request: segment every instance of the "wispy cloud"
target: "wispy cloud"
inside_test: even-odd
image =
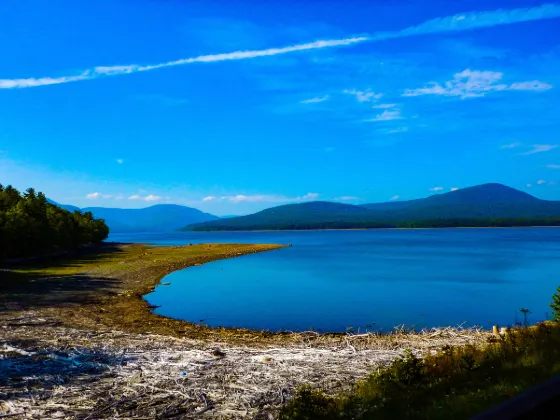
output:
[[[514,142],[509,144],[505,144],[501,146],[500,145],[500,149],[510,149],[519,147],[522,144],[519,142]]]
[[[380,133],[389,134],[394,134],[407,132],[409,131],[409,127],[407,126],[401,126],[403,127],[399,127],[390,129],[383,129],[379,130]]]
[[[102,194],[98,192],[94,192],[86,195],[86,199],[92,200],[101,199],[99,198],[106,199],[111,198],[114,196],[110,194]]]
[[[439,186],[438,186],[431,188],[428,190],[436,192],[439,191],[443,190],[443,187]]]
[[[526,187],[531,188],[532,186],[532,184],[528,183],[530,184],[526,184]]]
[[[560,165],[556,164],[550,164],[546,166],[548,167],[546,168],[555,169],[560,169]]]
[[[360,91],[353,89],[349,90],[344,90],[343,93],[355,96],[356,100],[360,102],[370,102],[381,98],[384,95],[381,93],[376,93],[370,90]]]
[[[393,108],[397,105],[396,104],[390,103],[384,103],[386,104],[381,104],[373,105],[372,108],[377,109],[386,109]]]
[[[116,162],[119,164],[123,164],[124,162],[124,160],[119,158],[120,159],[116,159]]]
[[[308,193],[304,195],[296,197],[288,197],[277,195],[268,195],[264,194],[250,195],[244,195],[222,196],[220,200],[225,200],[233,203],[248,202],[257,202],[280,203],[298,202],[307,201],[311,201],[315,200],[319,197],[319,193]]]
[[[528,155],[545,152],[552,150],[558,147],[558,145],[546,144],[538,144],[531,147],[533,148],[526,152],[522,153],[522,155]]]
[[[397,200],[401,197],[399,195],[395,195],[391,197],[390,200],[393,201]]]
[[[400,110],[396,109],[392,110],[386,110],[372,118],[373,119],[367,119],[366,122],[373,122],[388,121],[401,119],[403,118],[401,115]]]
[[[460,189],[456,187],[452,187],[451,189],[450,187],[450,191],[456,191]]]
[[[546,181],[544,180],[539,180],[538,179],[537,184],[540,185],[546,184]]]
[[[57,77],[23,78],[11,79],[0,79],[0,89],[24,88],[67,83],[110,76],[123,75],[197,63],[207,63],[250,59],[319,49],[349,46],[365,42],[375,42],[389,39],[414,36],[433,33],[465,31],[480,28],[560,17],[560,4],[546,4],[532,8],[500,9],[492,11],[464,13],[430,20],[415,26],[396,31],[378,33],[367,36],[351,37],[339,39],[325,40],[299,44],[284,47],[232,52],[228,53],[204,55],[149,65],[128,65],[100,66],[85,70],[77,74]],[[511,88],[526,90],[526,86],[516,86]],[[524,84],[537,82],[520,82]]]
[[[335,200],[340,201],[352,201],[359,200],[359,197],[353,196],[339,196],[341,197],[336,197]]]
[[[159,201],[163,199],[163,197],[151,194],[146,196],[141,196],[137,194],[136,194],[128,197],[129,200],[142,200],[150,202],[157,201]]]
[[[327,95],[320,97],[316,97],[304,100],[301,101],[302,104],[306,104],[319,103],[327,101],[329,99],[329,95]]]
[[[217,197],[213,196],[207,196],[203,198],[202,201],[206,202],[213,201],[217,199]]]
[[[162,200],[162,198],[161,196],[153,195],[149,195],[143,198],[145,199],[143,200],[148,201],[158,201]]]
[[[490,71],[480,71],[467,69],[463,71],[455,74],[452,80],[447,81],[442,84],[435,82],[430,82],[426,87],[405,90],[403,96],[441,95],[444,96],[457,96],[463,99],[484,96],[490,92],[520,90],[533,91],[539,91],[551,89],[552,85],[538,81],[520,82],[510,84],[498,83],[503,77],[503,73]]]

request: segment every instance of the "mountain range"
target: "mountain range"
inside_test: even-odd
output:
[[[284,205],[264,210],[250,215],[226,219],[222,219],[186,226],[184,230],[208,231],[213,230],[256,230],[281,229],[346,228],[391,227],[448,226],[507,226],[514,225],[560,223],[560,201],[541,200],[526,193],[501,184],[489,183],[440,194],[421,199],[357,205],[321,201]]]
[[[90,212],[97,218],[104,219],[112,232],[126,232],[171,231],[176,230],[190,224],[199,223],[218,219],[218,217],[190,207],[172,204],[160,204],[140,209],[128,209],[96,207],[79,208],[74,206],[59,204],[51,200],[48,200],[52,203],[72,212],[78,210],[84,212]]]

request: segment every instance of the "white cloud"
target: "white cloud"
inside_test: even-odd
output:
[[[237,51],[228,53],[205,55],[160,63],[152,65],[133,65],[98,66],[70,76],[9,79],[0,79],[0,89],[23,88],[58,84],[118,75],[122,75],[196,63],[205,63],[249,59],[318,49],[348,46],[364,42],[377,42],[382,40],[436,33],[465,31],[480,28],[560,17],[560,5],[554,4],[545,4],[536,7],[511,9],[507,10],[499,9],[492,11],[464,13],[430,20],[415,26],[392,32],[382,32],[368,36],[353,37],[329,40],[321,40],[313,42],[293,45],[285,47],[257,50]],[[521,89],[526,90],[525,84],[533,84],[529,90],[541,89],[534,84],[543,82],[519,82],[523,86],[512,85],[513,90]]]
[[[510,149],[519,147],[522,144],[519,142],[514,142],[509,144],[505,144],[501,146],[500,145],[500,149]]]
[[[409,127],[405,126],[401,127],[399,127],[391,129],[387,129],[379,130],[381,132],[387,134],[393,134],[407,132],[409,131]]]
[[[529,155],[537,153],[546,152],[554,149],[558,147],[558,145],[544,144],[536,144],[538,145],[533,145],[532,149],[524,153],[521,154],[524,155]]]
[[[205,202],[216,200],[216,197],[214,196],[207,196],[203,198],[202,201],[207,201]]]
[[[397,200],[401,197],[399,195],[395,195],[391,197],[390,200],[393,201]]]
[[[548,167],[546,168],[555,169],[560,169],[560,165],[556,164],[550,164],[546,166]]]
[[[329,99],[329,95],[327,95],[320,97],[316,97],[305,100],[302,100],[301,103],[303,104],[320,103],[328,100]]]
[[[369,36],[353,37],[329,40],[323,40],[284,47],[259,50],[236,51],[228,53],[205,55],[160,63],[152,65],[133,65],[97,66],[72,76],[8,79],[0,79],[0,89],[23,88],[65,83],[110,76],[122,75],[196,63],[205,63],[249,59],[319,49],[347,46],[364,42],[374,42],[390,39],[434,33],[469,30],[479,28],[560,17],[560,5],[546,4],[537,7],[512,9],[507,10],[499,9],[494,11],[466,13],[429,20],[416,26],[406,28],[398,31],[377,33]],[[531,90],[535,88],[535,82],[520,82],[521,85],[532,84]],[[516,86],[512,89],[526,89],[526,86]]]
[[[546,184],[546,181],[544,180],[539,180],[538,179],[537,184],[540,185]]]
[[[377,109],[386,109],[393,108],[397,105],[396,104],[386,103],[387,104],[383,104],[373,105],[372,108]]]
[[[47,77],[22,79],[0,79],[0,89],[23,88],[65,83],[102,77],[115,76],[148,71],[171,67],[197,63],[207,63],[240,60],[271,56],[282,54],[326,48],[345,46],[367,41],[369,37],[351,37],[342,39],[324,40],[278,48],[272,48],[260,50],[237,51],[228,53],[205,55],[160,63],[152,65],[134,65],[100,66],[86,70],[75,76],[64,76],[56,78]]]
[[[549,84],[538,81],[524,82],[519,82],[511,84],[498,83],[503,77],[503,73],[490,71],[481,71],[468,69],[455,74],[452,80],[446,81],[443,85],[436,82],[430,82],[426,87],[414,89],[406,89],[402,96],[411,96],[432,95],[455,96],[462,98],[479,97],[484,96],[490,92],[513,90],[531,90],[536,91],[547,90],[553,87]]]
[[[449,190],[452,191],[456,191],[460,189],[456,187],[455,187],[453,187]]]
[[[319,194],[317,193],[308,193],[302,197],[301,196],[301,200],[316,200],[319,196]]]
[[[281,203],[297,202],[306,201],[310,201],[315,200],[319,197],[319,193],[308,193],[304,195],[296,197],[288,197],[277,195],[267,195],[263,194],[251,195],[235,195],[225,196],[219,197],[223,200],[235,203],[244,202],[258,202]]]
[[[102,194],[98,192],[94,192],[86,195],[86,199],[94,200],[97,199],[101,198],[106,199],[114,197],[110,194]]]
[[[532,91],[547,90],[552,88],[552,85],[536,80],[530,81],[513,83],[509,86],[509,90],[525,90]]]
[[[368,89],[368,90],[364,91],[360,91],[353,89],[349,90],[344,90],[343,93],[349,94],[355,96],[358,101],[361,102],[370,102],[377,99],[379,99],[384,95],[381,93],[376,93]]]
[[[353,196],[342,196],[334,198],[339,201],[352,201],[359,200],[359,197]]]
[[[141,200],[150,202],[153,201],[159,201],[163,199],[163,197],[151,194],[150,195],[142,196],[138,194],[135,194],[128,197],[129,200]]]
[[[116,162],[120,164],[123,164],[124,162],[124,160],[122,159],[116,159]]]
[[[371,119],[366,120],[366,122],[373,122],[388,121],[402,119],[402,117],[400,113],[400,110],[396,109],[392,110],[386,110],[379,114],[375,117]]]
[[[431,191],[439,191],[443,190],[443,187],[439,186],[437,186],[435,187],[428,189]]]
[[[162,197],[161,196],[153,195],[149,195],[143,198],[145,199],[143,200],[148,201],[158,201],[162,199]]]

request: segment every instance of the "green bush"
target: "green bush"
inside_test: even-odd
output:
[[[551,377],[560,372],[560,325],[551,323],[541,323],[533,327],[514,329],[509,334],[490,339],[486,346],[443,346],[438,353],[421,359],[409,351],[386,368],[372,374],[356,384],[350,392],[328,397],[320,390],[302,389],[284,408],[280,417],[285,420],[316,419],[433,419],[466,418],[486,410],[512,396]]]

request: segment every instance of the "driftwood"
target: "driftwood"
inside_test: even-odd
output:
[[[268,419],[287,401],[300,384],[313,384],[334,393],[347,388],[376,368],[388,365],[406,349],[411,349],[418,355],[426,354],[447,345],[460,345],[486,341],[491,333],[458,328],[433,329],[414,334],[395,333],[390,335],[366,334],[348,334],[337,337],[326,336],[313,332],[295,333],[287,345],[265,348],[229,345],[225,343],[212,343],[153,335],[130,334],[117,331],[86,331],[55,326],[47,319],[40,319],[30,316],[10,320],[11,327],[0,327],[0,415],[11,419],[175,419],[203,417]]]

